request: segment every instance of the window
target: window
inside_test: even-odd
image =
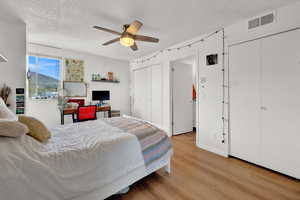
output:
[[[50,99],[57,98],[58,94],[58,91],[61,86],[61,60],[56,58],[38,56],[30,55],[28,58],[28,89],[29,97],[35,99]]]

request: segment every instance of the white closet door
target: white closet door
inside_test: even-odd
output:
[[[152,87],[151,88],[151,122],[160,127],[162,127],[162,66],[160,65],[156,65],[151,67],[152,76],[150,77],[152,78],[151,83]]]
[[[134,71],[134,105],[133,114],[135,117],[150,121],[151,119],[151,69],[147,68],[142,68],[144,69],[139,69]]]
[[[300,178],[300,31],[295,31],[282,34],[269,38],[263,39],[262,44],[262,145],[262,158],[264,165],[270,168],[290,175],[295,177]]]
[[[260,41],[254,41],[235,46],[229,48],[229,60],[230,66],[229,70],[230,84],[230,154],[232,155],[252,162],[259,163],[260,159],[260,85]]]

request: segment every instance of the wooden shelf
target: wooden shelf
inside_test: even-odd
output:
[[[92,80],[92,82],[100,82],[113,83],[120,83],[120,81],[110,80]]]

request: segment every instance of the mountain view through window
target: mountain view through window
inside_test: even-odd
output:
[[[58,90],[61,85],[61,63],[60,59],[54,58],[35,56],[28,56],[28,85],[29,97],[36,99],[48,99],[57,98],[58,94]]]

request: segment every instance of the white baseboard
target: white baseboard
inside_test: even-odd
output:
[[[228,153],[214,147],[203,144],[201,144],[197,143],[197,147],[198,147],[205,150],[219,155],[224,157],[228,157],[229,156]]]

